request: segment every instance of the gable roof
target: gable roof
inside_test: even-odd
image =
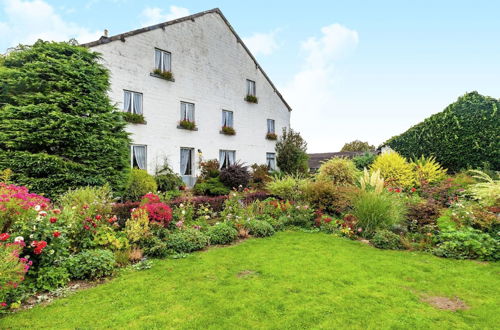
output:
[[[214,13],[219,15],[236,38],[238,43],[240,43],[251,58],[255,64],[257,69],[260,70],[263,75],[267,80],[286,107],[290,111],[292,110],[288,103],[284,99],[281,93],[277,89],[250,51],[228,21],[219,8],[213,8],[215,9],[208,10],[184,17],[146,27],[119,34],[109,37],[102,36],[101,38],[95,41],[81,44],[81,46],[89,48],[119,40],[124,41],[128,37],[154,30],[159,28],[163,29],[167,26],[191,20],[192,22],[197,18],[205,15]]]

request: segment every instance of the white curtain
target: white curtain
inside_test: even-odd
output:
[[[194,104],[187,103],[187,118],[190,122],[194,122]]]
[[[190,159],[191,150],[186,148],[181,148],[181,152],[180,157],[181,155],[180,164],[181,175],[191,175],[190,171],[188,171]]]
[[[253,96],[257,95],[255,93],[255,82],[250,80],[247,80],[247,95],[251,95]]]
[[[124,91],[124,106],[123,110],[127,112],[131,112],[131,103],[132,93],[128,91]]]
[[[142,108],[142,94],[138,93],[133,93],[133,99],[134,111],[132,111],[136,114],[141,114],[143,113]]]
[[[146,146],[133,146],[133,156],[138,167],[141,169],[145,170],[146,168]]]
[[[219,153],[219,163],[221,168],[225,167],[226,166],[228,165],[226,164],[225,163],[227,155],[226,151],[224,150],[220,150]]]
[[[275,133],[275,123],[273,119],[268,119],[267,122],[267,127],[268,133]]]
[[[228,158],[228,165],[232,165],[235,164],[235,151],[229,151],[227,152]]]
[[[162,52],[162,71],[171,71],[171,54],[167,52]]]
[[[233,112],[224,110],[222,113],[222,126],[234,127],[233,126]]]
[[[162,69],[161,63],[162,57],[162,52],[159,50],[155,50],[155,69],[163,70]]]

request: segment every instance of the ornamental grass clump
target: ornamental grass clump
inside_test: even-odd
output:
[[[364,169],[363,176],[359,177],[358,181],[362,190],[367,191],[373,191],[377,193],[381,193],[383,191],[385,182],[383,178],[382,178],[380,174],[380,170],[377,170],[370,173],[369,172],[365,167]]]
[[[470,173],[472,173],[474,178],[479,182],[470,186],[468,190],[472,195],[476,199],[480,202],[479,203],[485,206],[500,206],[500,180],[494,180],[487,174],[481,171],[477,170],[471,170]]]
[[[400,197],[389,193],[382,193],[380,194],[373,191],[365,191],[360,193],[353,203],[353,207],[352,214],[358,219],[357,227],[362,236],[366,237],[370,237],[379,229],[387,229],[394,225],[401,223],[405,218],[406,208]]]

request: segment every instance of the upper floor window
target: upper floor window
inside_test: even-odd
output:
[[[249,80],[247,78],[247,96],[256,96],[256,86],[255,81]]]
[[[275,120],[271,119],[267,119],[267,133],[270,133],[275,134]]]
[[[222,110],[222,127],[233,127],[233,112],[231,111],[226,110]]]
[[[147,146],[145,145],[131,145],[131,164],[132,168],[137,168],[145,170],[147,169]]]
[[[162,72],[171,72],[171,53],[163,50],[155,49],[155,70],[158,70]]]
[[[225,168],[234,164],[235,164],[235,151],[233,150],[220,150],[219,153],[219,161],[221,168]]]
[[[143,95],[140,93],[125,90],[124,93],[124,106],[123,110],[130,113],[135,114],[143,114],[143,103],[142,105]]]
[[[269,170],[275,170],[276,168],[276,158],[275,153],[266,153],[266,163]]]
[[[185,121],[194,122],[195,120],[195,106],[193,103],[181,102],[181,121]]]

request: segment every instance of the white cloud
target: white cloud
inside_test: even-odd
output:
[[[265,55],[269,55],[273,53],[279,46],[276,37],[278,30],[275,30],[268,33],[256,33],[249,37],[243,39],[243,41],[251,51],[253,55],[258,55],[260,54]]]
[[[311,37],[302,43],[301,48],[304,58],[303,66],[294,76],[291,81],[282,88],[284,97],[290,104],[293,109],[292,116],[292,127],[300,132],[308,143],[311,152],[328,151],[337,151],[341,146],[345,138],[336,133],[337,129],[343,129],[338,116],[339,109],[336,109],[336,100],[335,93],[340,79],[335,68],[336,62],[350,54],[357,46],[359,39],[357,31],[350,29],[339,24],[334,24],[321,28],[321,37]]]
[[[157,7],[147,7],[142,11],[141,15],[144,19],[141,26],[148,26],[172,20],[190,15],[189,9],[181,7],[175,6],[170,6],[169,8],[170,12],[164,14],[162,9]]]
[[[67,41],[72,38],[77,39],[80,43],[95,40],[100,37],[101,32],[89,30],[74,23],[63,20],[51,5],[42,0],[25,1],[21,0],[7,0],[2,2],[5,21],[0,22],[0,33],[2,37],[0,40],[0,52],[4,51],[9,47],[15,46],[20,43],[25,44],[30,44],[39,39],[59,41]]]

